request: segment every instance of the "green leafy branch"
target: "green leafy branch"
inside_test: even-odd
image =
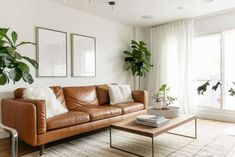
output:
[[[19,81],[22,79],[26,82],[30,84],[32,84],[34,81],[31,74],[30,73],[30,69],[27,63],[29,63],[36,69],[38,69],[38,65],[37,61],[26,56],[22,56],[17,50],[18,47],[29,44],[35,45],[35,43],[22,41],[24,42],[17,42],[18,38],[18,34],[14,31],[10,32],[8,28],[0,28],[0,85],[4,85],[10,81],[8,80],[12,80],[14,83]],[[24,60],[25,61],[27,62],[25,64]]]
[[[197,91],[199,95],[205,95],[203,94],[207,91],[207,87],[210,86],[210,82],[213,80],[208,80],[208,81],[197,88]],[[218,88],[220,86],[226,83],[223,83],[225,82],[219,81],[214,85],[212,86],[212,90],[216,91]],[[230,86],[228,91],[230,95],[231,96],[235,96],[235,90],[231,87]],[[234,84],[235,86],[235,82],[231,82]],[[226,85],[228,86],[227,83]]]

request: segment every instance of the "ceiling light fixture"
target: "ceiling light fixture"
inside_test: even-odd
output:
[[[107,3],[111,6],[114,6],[116,4],[115,1],[110,1]]]
[[[203,0],[203,2],[208,3],[215,1],[213,0]]]
[[[149,15],[143,15],[142,18],[145,19],[153,19],[153,16]]]
[[[110,1],[108,3],[111,7],[113,13],[113,11],[114,7],[116,3],[115,1]]]

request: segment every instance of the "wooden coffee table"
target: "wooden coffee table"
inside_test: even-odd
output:
[[[141,125],[135,123],[136,118],[132,118],[116,123],[112,124],[110,127],[110,147],[122,151],[129,153],[134,155],[143,157],[143,155],[141,155],[113,146],[112,141],[112,129],[115,129],[144,136],[146,137],[150,137],[152,140],[152,157],[154,157],[154,137],[155,137],[164,133],[168,133],[185,137],[196,139],[197,137],[197,120],[195,115],[185,114],[179,117],[171,119],[169,123],[163,126],[158,128],[154,128]],[[179,134],[168,132],[168,131],[191,121],[195,120],[194,135],[194,137],[190,136]]]

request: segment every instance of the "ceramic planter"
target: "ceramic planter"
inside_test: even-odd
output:
[[[160,102],[153,102],[152,108],[153,107],[155,109],[162,109],[163,105],[164,105],[162,101]]]
[[[157,115],[162,116],[169,119],[178,117],[180,115],[180,111],[179,107],[171,106],[170,106],[166,109],[164,109],[160,108],[162,109],[158,109],[154,107],[152,107],[148,108],[147,113],[151,115]]]

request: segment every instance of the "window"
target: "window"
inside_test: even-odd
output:
[[[229,96],[228,89],[232,86],[232,82],[235,82],[235,70],[233,69],[235,66],[235,30],[232,31],[228,31],[216,34],[208,35],[204,36],[196,37],[193,42],[192,63],[192,69],[193,67],[192,76],[192,85],[194,90],[193,93],[193,102],[198,106],[204,106],[216,108],[221,109],[235,110],[235,97]],[[211,85],[209,90],[202,96],[197,95],[197,87],[201,85],[208,80],[212,80],[211,84],[216,84],[216,82],[221,81],[226,82],[226,84],[215,92],[211,90]]]

